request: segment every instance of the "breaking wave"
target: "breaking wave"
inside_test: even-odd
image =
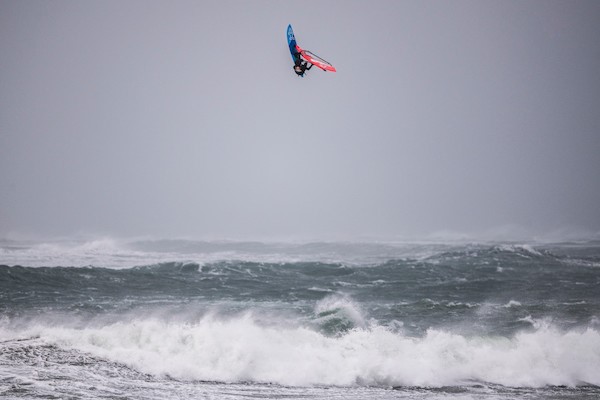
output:
[[[215,314],[207,315],[193,323],[170,322],[156,318],[142,318],[93,327],[69,328],[62,326],[34,326],[20,333],[44,344],[84,353],[126,365],[140,372],[157,376],[192,381],[247,382],[273,383],[291,386],[331,385],[338,386],[405,386],[436,387],[484,382],[513,387],[539,387],[551,385],[600,385],[600,333],[593,329],[562,331],[544,323],[533,331],[522,332],[510,337],[470,337],[430,328],[423,337],[410,337],[374,324],[349,329],[344,334],[332,336],[308,327],[284,321],[266,324],[258,321],[250,311],[241,314],[224,318]],[[320,306],[329,310],[342,307],[345,300],[338,298]],[[14,339],[7,330],[0,330],[3,339]]]

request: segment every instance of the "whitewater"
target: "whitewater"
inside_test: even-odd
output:
[[[560,243],[316,242],[302,243],[175,240],[104,240],[0,241],[0,398],[28,398],[233,399],[244,398],[339,399],[472,399],[553,398],[594,399],[600,397],[600,242]]]

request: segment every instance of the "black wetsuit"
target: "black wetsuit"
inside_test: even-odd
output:
[[[313,65],[308,63],[308,62],[301,59],[299,53],[297,53],[295,57],[295,60],[294,71],[297,75],[302,76],[303,76],[306,71],[311,69]],[[300,71],[297,70],[297,67],[300,67]]]

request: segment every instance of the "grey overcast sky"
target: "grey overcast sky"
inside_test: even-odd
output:
[[[158,1],[146,0],[58,1],[0,0],[0,238],[22,235],[63,236],[79,234],[132,236],[224,238],[423,237],[439,231],[472,234],[484,232],[600,232],[600,1],[326,1]],[[313,68],[304,79],[294,75],[286,40],[287,23],[292,23],[299,44],[333,63],[339,72],[330,74]]]

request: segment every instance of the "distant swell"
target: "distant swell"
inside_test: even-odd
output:
[[[68,349],[80,351],[114,362],[122,363],[143,373],[189,381],[258,382],[297,386],[318,385],[355,386],[410,386],[433,387],[484,382],[513,387],[538,387],[550,385],[600,385],[600,332],[592,329],[562,332],[550,326],[542,326],[534,331],[520,333],[511,338],[493,337],[469,337],[431,328],[423,338],[408,337],[377,325],[351,329],[346,334],[331,337],[307,327],[289,325],[283,322],[266,324],[258,323],[250,312],[226,319],[215,315],[206,316],[195,323],[171,323],[151,318],[78,329],[61,327],[33,326],[26,333],[32,337],[39,337],[41,341]]]

